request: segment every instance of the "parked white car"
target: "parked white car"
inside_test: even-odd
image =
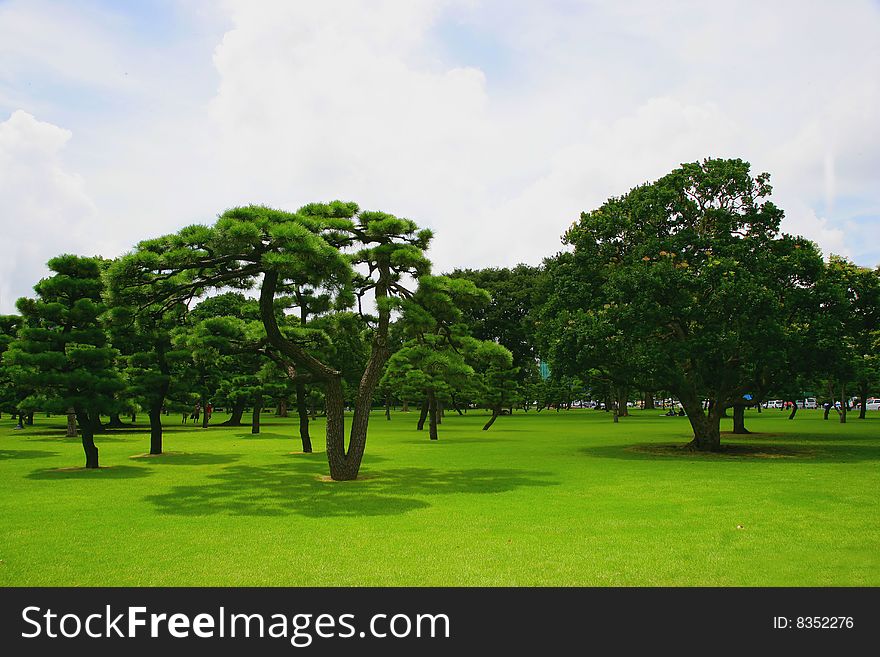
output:
[[[765,403],[764,407],[770,409],[783,409],[783,400],[770,400]]]
[[[800,406],[805,409],[817,409],[818,407],[816,398],[807,398],[799,402]]]
[[[870,410],[875,411],[880,410],[880,399],[874,398],[869,398],[866,403],[866,410]]]

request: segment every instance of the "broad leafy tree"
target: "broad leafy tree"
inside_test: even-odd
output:
[[[780,344],[788,317],[782,297],[787,291],[811,286],[822,261],[812,242],[778,232],[783,212],[767,199],[771,191],[768,173],[752,177],[749,164],[740,160],[709,160],[687,164],[651,184],[643,185],[581,217],[564,236],[581,271],[580,282],[595,291],[594,301],[586,300],[578,310],[620,340],[637,346],[658,388],[672,391],[683,405],[695,434],[690,446],[698,450],[720,449],[720,419],[725,409],[752,391],[756,369],[768,356],[768,345]],[[711,400],[707,410],[701,402]]]

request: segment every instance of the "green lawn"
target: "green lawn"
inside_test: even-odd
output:
[[[637,413],[614,426],[606,413],[592,411],[546,412],[501,417],[489,432],[479,431],[486,415],[474,412],[463,418],[447,414],[437,443],[415,429],[415,414],[395,413],[392,422],[374,414],[360,481],[337,483],[320,480],[327,470],[324,453],[297,454],[295,419],[266,418],[262,434],[252,438],[247,427],[234,429],[181,427],[178,416],[169,417],[164,447],[171,453],[158,458],[130,458],[149,450],[145,421],[136,430],[97,437],[103,468],[97,471],[64,470],[84,463],[79,441],[63,438],[63,419],[37,417],[35,427],[13,432],[11,420],[0,419],[0,585],[502,585],[880,585],[880,413],[842,425],[816,411],[802,411],[793,422],[781,411],[747,414],[748,427],[763,434],[724,441],[761,448],[757,454],[694,455],[665,453],[649,446],[688,441],[687,419],[660,417],[660,411]],[[316,446],[323,444],[323,424],[313,425]]]

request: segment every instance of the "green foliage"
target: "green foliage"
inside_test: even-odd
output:
[[[12,367],[12,377],[16,384],[31,391],[31,395],[20,403],[27,405],[29,401],[47,411],[66,413],[69,408],[75,408],[81,424],[96,422],[98,413],[112,410],[116,402],[115,396],[124,386],[115,366],[117,351],[110,346],[100,319],[105,310],[101,295],[103,290],[102,273],[106,263],[98,258],[86,258],[70,255],[63,255],[50,260],[48,266],[54,275],[40,281],[34,288],[36,299],[22,298],[17,304],[25,322],[16,339],[11,342],[4,358]]]
[[[454,270],[449,276],[454,279],[467,279],[491,295],[490,303],[476,305],[462,309],[464,322],[468,325],[471,335],[477,339],[494,341],[504,346],[512,353],[514,366],[519,368],[518,380],[522,384],[532,380],[536,374],[537,350],[535,316],[544,299],[544,291],[542,286],[543,268],[520,264],[513,268],[495,268]]]
[[[673,391],[687,406],[701,449],[706,430],[715,437],[704,438],[717,446],[717,429],[702,424],[701,398],[713,398],[720,409],[752,391],[762,370],[789,348],[792,312],[789,300],[811,286],[821,270],[821,259],[814,245],[805,239],[778,234],[782,211],[765,198],[771,190],[767,173],[752,177],[746,161],[712,159],[684,165],[654,183],[637,187],[623,197],[610,199],[598,209],[584,215],[566,232],[564,240],[574,251],[560,256],[550,311],[545,313],[544,341],[550,349],[568,343],[567,354],[582,353],[582,365],[613,372],[616,365],[623,362],[622,372],[637,372],[658,387]]]

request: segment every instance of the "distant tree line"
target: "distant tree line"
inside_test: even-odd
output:
[[[746,161],[710,159],[686,165],[582,215],[563,236],[564,250],[535,267],[457,269],[444,276],[432,275],[425,254],[433,234],[411,221],[343,202],[307,205],[292,213],[257,205],[227,210],[212,225],[196,225],[142,243],[116,261],[65,254],[49,260],[51,275],[34,285],[35,296],[17,301],[18,315],[0,316],[0,411],[13,414],[25,428],[39,411],[68,415],[68,435],[81,437],[87,467],[99,467],[94,435],[148,415],[151,454],[163,453],[163,422],[179,415],[182,423],[198,412],[201,427],[212,427],[207,411],[212,406],[230,411],[224,425],[241,425],[249,408],[251,431],[258,434],[263,408],[297,415],[302,452],[312,452],[311,420],[325,416],[327,458],[332,479],[355,479],[365,450],[370,413],[374,408],[414,410],[415,425],[437,440],[444,413],[483,408],[491,413],[483,429],[514,410],[565,409],[591,398],[618,422],[634,399],[651,409],[655,397],[678,399],[692,425],[694,450],[719,450],[721,418],[732,412],[735,432],[745,432],[744,410],[770,398],[801,399],[807,391],[837,404],[841,423],[846,421],[849,396],[859,396],[861,418],[880,378],[876,354],[880,332],[880,275],[838,256],[824,260],[813,242],[779,232],[783,212],[770,201],[769,175],[753,176]]]

